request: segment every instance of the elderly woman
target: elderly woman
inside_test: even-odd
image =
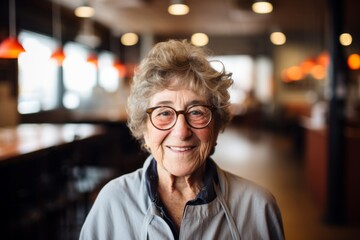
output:
[[[284,239],[280,212],[275,200],[270,193],[258,186],[242,178],[221,170],[209,156],[214,152],[218,135],[230,121],[228,88],[232,85],[231,74],[212,68],[202,48],[195,47],[186,41],[172,40],[156,44],[136,70],[128,102],[128,125],[134,136],[150,154],[141,169],[111,181],[100,192],[83,226],[80,239],[252,239]]]

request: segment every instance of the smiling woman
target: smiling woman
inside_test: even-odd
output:
[[[230,74],[223,70],[217,71],[211,65],[203,49],[196,47],[185,41],[170,40],[166,42],[158,43],[136,69],[128,101],[129,127],[134,137],[138,139],[149,155],[141,169],[113,180],[101,190],[82,228],[80,239],[260,239],[280,239],[284,238],[280,211],[272,194],[255,184],[220,169],[210,157],[214,153],[218,135],[230,121],[229,101],[230,97],[228,91],[233,81]]]

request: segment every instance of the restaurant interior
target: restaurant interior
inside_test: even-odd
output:
[[[282,212],[286,239],[360,239],[360,195],[358,186],[360,166],[360,27],[359,18],[360,0],[226,0],[222,1],[206,0],[2,0],[0,5],[0,239],[57,239],[65,240],[78,239],[81,227],[100,189],[112,179],[140,168],[147,155],[132,136],[127,126],[126,103],[134,69],[155,43],[171,39],[186,39],[195,45],[210,50],[209,59],[220,60],[233,77],[234,83],[230,90],[231,109],[233,116],[231,124],[219,137],[218,146],[213,157],[219,166],[263,185],[275,194]],[[181,12],[172,12],[172,4],[176,5]]]

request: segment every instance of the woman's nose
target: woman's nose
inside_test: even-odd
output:
[[[190,126],[187,123],[184,115],[179,113],[177,121],[174,127],[172,132],[181,139],[184,139],[192,135],[192,131]]]

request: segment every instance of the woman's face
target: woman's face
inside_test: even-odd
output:
[[[147,126],[144,135],[145,142],[150,149],[152,154],[157,162],[159,167],[166,171],[170,174],[179,177],[184,176],[188,176],[195,172],[205,161],[213,147],[216,141],[217,135],[214,124],[214,118],[208,126],[202,129],[196,129],[192,128],[186,123],[184,115],[180,114],[175,125],[171,129],[163,131],[158,129],[153,126],[148,117]],[[163,106],[169,106],[178,111],[185,110],[190,106],[196,104],[208,104],[205,97],[201,96],[192,91],[184,89],[180,90],[167,90],[167,89],[154,94],[150,100],[150,107]]]

